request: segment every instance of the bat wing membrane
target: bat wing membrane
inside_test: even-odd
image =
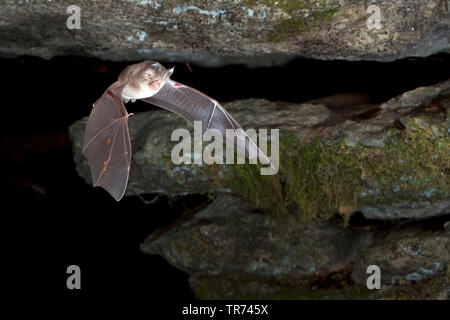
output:
[[[86,156],[90,167],[94,186],[101,186],[106,190],[118,201],[123,197],[128,181],[131,158],[131,146],[128,128],[128,115],[122,99],[122,91],[126,84],[117,81],[107,89],[103,95],[97,100],[90,115],[86,126],[82,153]],[[196,121],[202,121],[203,132],[209,129],[217,129],[225,135],[227,129],[235,130],[236,136],[242,143],[238,144],[238,148],[250,159],[255,158],[259,153],[259,157],[272,165],[268,158],[247,135],[235,119],[215,100],[195,89],[185,85],[170,80],[154,95],[142,100],[178,114],[184,118],[192,124]]]
[[[177,82],[169,80],[156,94],[148,98],[142,100],[178,114],[193,124],[194,121],[202,121],[203,132],[209,129],[218,129],[225,135],[227,129],[234,129],[238,138],[243,143],[238,145],[238,147],[245,143],[245,153],[247,157],[251,159],[257,156],[257,150],[261,157],[270,163],[267,157],[246,134],[236,120],[215,100],[195,89]]]
[[[128,180],[131,157],[131,146],[128,129],[128,114],[122,100],[122,91],[125,84],[114,82],[97,101],[89,117],[85,132],[83,149],[83,153],[88,160],[91,171],[94,186],[100,186],[105,189],[118,201],[122,198],[126,188]]]

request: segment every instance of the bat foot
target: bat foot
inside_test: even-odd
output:
[[[131,99],[130,101],[133,103],[135,103],[136,99]]]

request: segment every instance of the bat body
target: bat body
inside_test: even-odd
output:
[[[245,133],[235,119],[215,100],[197,90],[169,79],[174,69],[166,69],[160,63],[152,61],[144,61],[144,62],[128,66],[119,76],[117,81],[110,86],[94,105],[87,124],[84,138],[83,153],[88,160],[91,171],[94,186],[100,186],[106,189],[118,202],[123,196],[127,185],[131,159],[131,146],[128,129],[128,115],[123,102],[134,101],[139,99],[173,112],[181,116],[193,124],[194,121],[202,121],[203,132],[209,129],[219,129],[224,135],[227,129],[234,129],[238,138],[244,143],[247,157],[251,159],[258,155],[268,163],[271,163],[267,157]]]

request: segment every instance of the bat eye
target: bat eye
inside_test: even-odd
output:
[[[146,79],[150,79],[152,78],[154,74],[152,70],[148,69],[144,72],[144,75]]]

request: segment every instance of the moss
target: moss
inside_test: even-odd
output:
[[[386,203],[407,200],[435,200],[448,197],[449,190],[450,154],[450,146],[449,133],[442,129],[440,134],[435,135],[430,128],[421,129],[410,119],[407,129],[399,134],[388,139],[383,148],[371,148],[362,146],[348,147],[343,142],[328,144],[318,140],[306,145],[300,145],[294,136],[287,134],[280,137],[280,166],[278,174],[271,176],[261,176],[259,165],[230,165],[222,177],[216,175],[214,181],[215,187],[229,188],[243,196],[268,213],[285,221],[295,221],[306,222],[318,217],[328,218],[338,212],[347,221],[351,213],[362,204]],[[374,188],[375,192],[366,192]],[[429,190],[434,190],[431,196]],[[398,189],[402,192],[393,192]]]
[[[300,32],[306,31],[315,28],[319,27],[325,23],[331,21],[332,17],[336,13],[338,9],[331,9],[322,11],[313,12],[306,18],[297,17],[285,20],[280,23],[276,30],[276,33],[283,37]]]
[[[436,200],[444,197],[448,197],[449,187],[448,175],[450,167],[450,142],[448,132],[443,130],[436,136],[430,128],[420,129],[413,119],[408,119],[407,128],[402,135],[393,138],[387,142],[384,148],[377,152],[372,149],[364,149],[361,155],[361,160],[367,162],[362,164],[365,171],[366,179],[377,182],[379,189],[383,191],[382,196],[369,197],[364,201],[371,203],[399,200],[413,200],[426,196],[431,200]],[[402,192],[393,193],[394,186],[398,186]],[[430,194],[431,189],[437,190]]]
[[[290,18],[282,20],[274,29],[273,33],[267,37],[270,42],[278,42],[291,35],[306,31],[323,25],[329,22],[338,10],[339,2],[337,1],[311,0],[259,0],[245,0],[243,5],[250,6],[254,6],[261,4],[270,7],[278,8],[282,10],[290,16]],[[305,11],[308,11],[309,15],[305,16]]]

